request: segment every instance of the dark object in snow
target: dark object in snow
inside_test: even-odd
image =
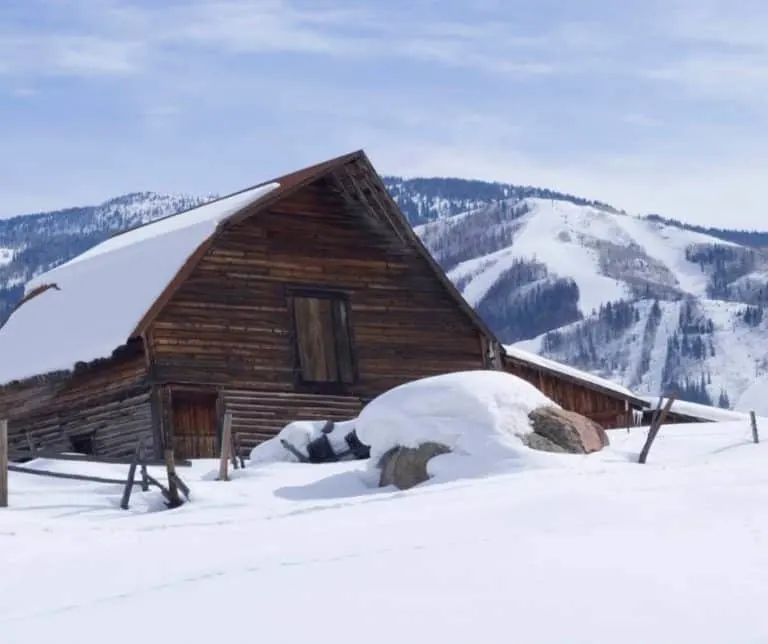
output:
[[[360,460],[364,460],[370,458],[370,447],[361,442],[355,430],[354,430],[345,436],[345,440],[350,449],[350,451],[355,458]]]
[[[309,461],[313,463],[320,463],[338,461],[340,457],[335,453],[328,437],[328,433],[322,433],[319,437],[309,442],[307,446],[307,453]]]
[[[370,458],[370,447],[362,443],[354,430],[346,435],[344,439],[349,449],[336,454],[330,441],[329,436],[335,427],[335,422],[328,420],[321,430],[321,435],[307,444],[307,455],[303,454],[301,451],[284,439],[280,441],[284,448],[291,452],[301,463],[320,463],[335,462],[345,459],[353,458],[359,460]]]
[[[281,439],[280,441],[283,447],[294,455],[299,461],[303,463],[309,462],[309,459],[290,443],[284,439]]]
[[[378,464],[381,471],[379,486],[384,487],[392,485],[402,490],[408,489],[426,481],[430,478],[427,469],[428,461],[437,456],[448,453],[450,449],[443,444],[432,442],[421,443],[418,448],[413,448],[398,446],[385,453]]]

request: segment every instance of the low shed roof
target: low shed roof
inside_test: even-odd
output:
[[[598,390],[614,396],[625,399],[639,407],[648,407],[648,402],[625,387],[619,384],[586,371],[560,363],[545,357],[511,345],[504,345],[504,349],[507,357],[539,368],[554,375],[567,378],[589,388]]]

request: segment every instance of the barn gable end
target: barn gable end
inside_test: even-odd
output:
[[[216,404],[211,394],[220,391],[220,406],[233,412],[235,425],[247,447],[277,432],[283,425],[298,417],[347,418],[357,413],[365,401],[392,387],[417,378],[457,370],[485,368],[483,332],[457,303],[418,248],[366,206],[355,205],[336,176],[331,172],[221,232],[193,270],[154,319],[146,334],[155,382],[179,392],[193,384],[199,387],[201,411]],[[187,429],[179,436],[180,423],[176,423],[177,442],[185,442],[187,451],[200,452],[193,444],[206,445],[210,440]]]

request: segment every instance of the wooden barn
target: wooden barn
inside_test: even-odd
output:
[[[504,370],[520,377],[532,383],[546,395],[566,409],[575,411],[594,420],[606,429],[625,427],[637,424],[643,411],[650,405],[645,399],[634,395],[631,391],[615,383],[580,370],[512,346],[504,346],[502,359]]]
[[[412,230],[363,152],[354,152],[114,236],[68,262],[34,279],[0,333],[0,417],[8,418],[12,458],[22,457],[38,446],[112,456],[130,455],[140,437],[146,453],[158,456],[171,445],[180,459],[216,456],[224,411],[232,413],[233,427],[245,452],[295,419],[342,419],[354,416],[369,399],[405,381],[452,371],[507,366],[578,412],[588,399],[593,417],[602,413],[595,387],[563,377],[543,378],[541,369],[508,356],[486,325],[455,289]],[[616,392],[602,392],[613,401]],[[625,395],[626,406],[636,402]]]
[[[491,333],[451,284],[414,234],[363,152],[358,152],[290,174],[205,205],[119,234],[32,281],[27,296],[0,331],[0,413],[8,417],[13,451],[29,450],[29,443],[113,455],[131,454],[139,436],[155,455],[167,444],[174,445],[178,459],[215,456],[221,417],[229,409],[244,450],[270,436],[292,419],[345,419],[357,413],[366,400],[405,381],[449,371],[490,367],[501,349]]]

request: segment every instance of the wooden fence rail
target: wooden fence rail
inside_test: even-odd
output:
[[[56,460],[69,460],[121,464],[129,464],[128,477],[121,479],[73,473],[58,472],[15,464],[9,464],[7,460],[7,440],[3,441],[4,421],[0,421],[0,495],[5,489],[5,504],[0,507],[7,507],[8,471],[36,476],[124,486],[120,504],[121,509],[128,510],[131,494],[134,486],[141,486],[143,491],[149,490],[150,486],[157,487],[165,498],[169,508],[177,507],[183,503],[178,491],[189,501],[190,489],[176,473],[172,450],[168,450],[163,464],[167,467],[168,485],[164,485],[148,473],[147,467],[150,463],[144,460],[141,439],[137,443],[134,455],[131,460],[121,459],[111,459],[107,461],[89,458],[70,458],[71,455],[55,455],[45,456],[38,453],[38,457]],[[136,479],[136,471],[140,470],[140,479]],[[1,467],[5,453],[5,468]],[[4,468],[5,474],[1,477]]]

